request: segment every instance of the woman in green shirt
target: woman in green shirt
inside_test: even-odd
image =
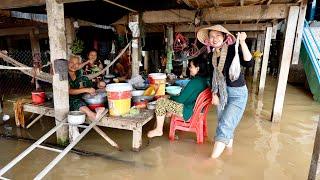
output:
[[[88,108],[86,103],[82,100],[82,96],[84,93],[95,94],[96,90],[93,88],[93,83],[87,77],[82,75],[81,71],[79,70],[80,62],[80,57],[76,56],[71,56],[69,60],[68,68],[69,74],[69,100],[70,110],[73,111],[79,111],[79,110],[83,112],[87,115],[90,120],[94,120],[95,119],[97,114],[101,113],[104,109],[105,108],[97,108],[95,113]]]
[[[193,109],[195,105],[196,100],[199,94],[204,90],[205,90],[208,84],[207,72],[207,64],[205,59],[196,58],[189,61],[189,68],[191,79],[184,89],[181,91],[180,95],[176,96],[172,96],[170,99],[166,98],[161,98],[157,100],[156,111],[155,109],[157,125],[155,129],[148,132],[148,137],[150,138],[163,135],[163,125],[165,116],[169,117],[173,114],[180,115],[187,122],[193,113]]]

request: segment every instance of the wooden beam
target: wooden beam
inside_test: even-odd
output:
[[[277,84],[272,113],[272,122],[280,122],[282,114],[283,107],[288,76],[291,61],[292,57],[292,53],[294,40],[298,17],[299,11],[299,6],[291,6],[290,9],[287,21],[287,23],[285,35],[284,46],[281,60],[280,71]]]
[[[126,9],[132,12],[135,12],[136,14],[137,11],[125,6],[121,5],[110,0],[102,0],[113,5],[120,7],[124,9]]]
[[[302,39],[302,36],[304,24],[306,13],[307,5],[304,1],[304,3],[301,3],[299,12],[299,16],[297,28],[295,39],[294,46],[293,54],[292,59],[292,64],[298,64],[299,60],[300,51]]]
[[[28,27],[20,27],[10,28],[0,29],[0,36],[5,36],[20,35],[30,35],[28,34],[32,31],[34,31],[32,30],[36,28],[32,26]]]
[[[65,27],[64,14],[64,8],[63,4],[59,4],[55,1],[51,0],[46,0],[46,7],[48,20],[48,30],[50,49],[50,59],[52,64],[54,64],[54,60],[59,59],[66,59],[67,52],[66,45]],[[54,108],[55,114],[56,124],[60,123],[67,115],[69,111],[69,93],[68,91],[69,87],[68,80],[59,81],[59,74],[55,73],[53,75],[53,82],[52,86],[53,88]],[[68,142],[68,126],[62,126],[57,132],[57,140],[59,144],[66,145]]]
[[[94,0],[56,0],[57,3],[72,3],[81,2],[92,1],[96,1]]]
[[[283,19],[287,17],[288,10],[291,4],[272,4],[269,6],[258,5],[252,6],[243,6],[223,7],[219,7],[209,8],[203,9],[203,21],[219,21],[244,20],[242,21],[249,20],[256,20]],[[148,11],[144,12],[142,16],[143,22],[148,23],[174,23],[193,22],[195,15],[196,10],[187,10],[183,9],[177,10],[170,9],[172,10]],[[262,17],[261,13],[265,13]]]
[[[317,178],[317,172],[319,160],[320,148],[320,118],[319,118],[316,132],[316,136],[315,137],[313,150],[311,162],[309,171],[308,180],[316,180]]]
[[[258,94],[259,96],[263,96],[265,85],[266,78],[267,72],[268,63],[269,57],[270,48],[272,35],[272,27],[268,27],[266,32],[265,39],[265,43],[264,47],[263,56],[262,64],[260,77],[259,88]]]
[[[266,30],[267,26],[268,27],[273,25],[270,23],[261,23],[257,24],[223,24],[224,27],[230,31],[262,31]],[[208,27],[211,25],[206,25],[195,28],[193,25],[176,25],[175,27],[175,31],[178,32],[194,32],[202,28]]]
[[[142,18],[143,22],[146,23],[172,23],[192,22],[194,21],[195,13],[197,11],[189,10],[182,9],[180,10],[170,10],[152,11],[147,11],[143,13]]]
[[[0,7],[0,9],[8,9],[19,8],[35,6],[40,6],[45,5],[46,0],[1,0]]]
[[[240,6],[228,7],[212,8],[204,9],[203,12],[203,20],[205,21],[209,21],[240,20],[258,20],[279,19],[283,19],[287,17],[288,10],[290,6],[289,4],[272,4],[269,6],[258,5],[252,6]],[[263,17],[262,13],[264,13]]]

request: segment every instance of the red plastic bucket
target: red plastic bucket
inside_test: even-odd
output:
[[[32,102],[36,104],[40,104],[45,102],[46,98],[46,96],[45,92],[42,91],[38,92],[34,91],[36,92],[31,92],[32,94]]]

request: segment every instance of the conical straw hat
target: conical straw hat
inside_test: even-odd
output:
[[[236,41],[236,40],[235,36],[230,33],[227,29],[220,25],[214,25],[209,27],[200,29],[197,33],[197,38],[202,44],[207,45],[206,42],[207,41],[209,40],[208,34],[209,30],[219,31],[225,33],[227,36],[227,44],[230,45],[235,43]]]

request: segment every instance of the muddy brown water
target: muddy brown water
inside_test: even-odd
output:
[[[169,121],[165,125],[165,132],[163,137],[155,138],[149,142],[145,133],[153,127],[153,121],[144,127],[143,149],[139,152],[130,151],[132,135],[129,131],[105,128],[102,129],[122,147],[123,151],[116,151],[92,130],[75,148],[83,150],[105,154],[105,157],[83,156],[74,153],[70,153],[51,170],[44,179],[177,179],[244,179],[248,180],[265,179],[298,180],[307,179],[317,122],[319,118],[320,105],[312,100],[311,95],[301,88],[289,85],[287,87],[283,116],[280,124],[274,124],[269,121],[270,117],[274,94],[275,80],[269,77],[263,99],[250,95],[245,115],[236,130],[233,151],[225,151],[219,159],[213,160],[208,158],[213,147],[212,140],[215,134],[216,122],[216,115],[213,107],[208,115],[209,136],[202,145],[195,144],[195,134],[181,132],[177,133],[179,139],[173,142],[168,141]],[[56,153],[43,150],[36,150],[24,159],[11,170],[6,173],[4,177],[15,179],[31,179],[55,157]],[[53,127],[54,123],[52,118],[44,118],[37,123],[27,131],[13,126],[13,116],[11,111],[11,119],[9,124],[0,126],[0,133],[36,139]],[[31,144],[30,142],[19,141],[8,139],[0,138],[0,168],[9,162]],[[11,108],[10,103],[5,102],[7,113]],[[56,138],[52,136],[48,141],[54,143]]]

